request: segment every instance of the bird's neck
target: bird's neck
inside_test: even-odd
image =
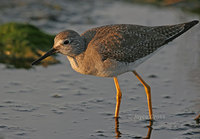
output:
[[[79,52],[74,55],[68,55],[67,57],[70,62],[71,65],[73,69],[81,68],[80,67],[80,66],[84,58],[85,52],[87,48],[88,44],[87,39],[85,37],[81,36],[81,39],[80,39],[82,43],[81,42],[81,46],[79,46],[78,50],[77,48],[78,51],[76,52]]]
[[[81,71],[83,64],[82,66],[84,59],[84,52],[80,54],[72,57],[71,56],[67,56],[68,59],[71,65],[71,66],[75,71],[80,72],[80,69]]]

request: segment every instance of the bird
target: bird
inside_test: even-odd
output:
[[[193,21],[171,25],[152,26],[148,26],[129,24],[116,24],[106,25],[90,29],[81,34],[80,34],[73,30],[65,30],[57,34],[54,39],[54,43],[53,47],[42,56],[38,59],[31,63],[33,65],[37,64],[41,61],[47,57],[52,55],[56,53],[60,53],[67,56],[72,68],[77,72],[88,75],[92,75],[102,77],[113,77],[116,89],[116,99],[115,118],[119,118],[119,111],[121,102],[122,94],[118,81],[117,77],[122,74],[128,72],[132,72],[144,86],[147,98],[149,114],[149,119],[153,121],[153,116],[151,94],[151,88],[142,78],[136,71],[136,67],[143,63],[146,60],[165,46],[170,42],[182,34],[187,31],[199,22],[198,20],[193,20]]]

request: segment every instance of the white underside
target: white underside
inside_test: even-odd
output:
[[[140,59],[135,61],[133,64],[134,64],[133,67],[134,69],[142,63],[148,59],[156,53],[166,45],[164,45],[162,46],[156,50],[152,53]],[[131,67],[132,67],[130,64],[130,70],[132,70]]]
[[[135,70],[136,66],[137,67],[152,56],[165,46],[164,44],[163,46],[162,46],[152,53],[144,57],[139,59],[134,62],[128,64],[120,62],[119,61],[117,68],[116,67],[115,72],[111,71],[114,73],[109,74],[111,75],[107,77],[115,77],[119,75],[127,72],[131,72]]]
[[[91,72],[86,71],[88,70],[83,70],[84,68],[82,69],[80,65],[79,67],[79,62],[76,61],[76,59],[69,57],[68,58],[70,62],[73,69],[78,72],[82,74],[92,75],[102,77],[115,77],[119,75],[127,72],[131,72],[135,70],[135,68],[148,59],[156,53],[166,45],[164,45],[162,46],[152,53],[131,63],[120,62],[113,60],[109,59],[108,61],[113,64],[106,68],[104,68],[101,66],[99,66],[103,64],[99,61],[94,62],[93,65],[88,66],[89,67],[90,67]],[[85,65],[86,66],[87,68],[87,65]],[[104,62],[106,62],[105,60]],[[93,70],[94,69],[96,70]]]

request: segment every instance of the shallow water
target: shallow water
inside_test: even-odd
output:
[[[56,65],[45,68],[39,66],[29,70],[24,70],[6,69],[4,65],[0,64],[0,87],[1,91],[0,104],[0,138],[5,139],[31,139],[80,138],[87,139],[116,138],[115,120],[113,117],[115,105],[115,90],[114,83],[112,78],[102,78],[78,74],[72,70],[69,63],[64,56],[60,56],[61,64]],[[136,69],[152,88],[152,100],[155,119],[151,130],[147,127],[149,123],[147,120],[148,116],[148,109],[144,89],[136,78],[132,73],[127,73],[119,76],[119,81],[123,95],[120,112],[119,129],[121,138],[141,138],[146,137],[149,131],[151,131],[151,138],[155,139],[184,138],[200,138],[200,125],[193,120],[200,112],[200,37],[200,26],[198,25],[168,45],[151,58],[145,62]],[[198,19],[197,16],[180,11],[176,9],[163,9],[150,6],[135,5],[128,3],[122,3],[118,1],[89,1],[81,4],[71,1],[67,3],[63,0],[53,2],[45,1],[45,2],[29,0],[10,5],[7,1],[1,3],[9,6],[1,6],[0,13],[1,23],[9,21],[25,21],[36,25],[47,32],[56,33],[66,28],[74,29],[81,32],[91,27],[108,24],[119,23],[127,23],[149,25],[173,24]],[[50,12],[53,4],[57,4],[57,8]],[[52,14],[56,14],[55,18],[48,16]],[[72,10],[74,6],[78,9],[76,11]],[[39,15],[45,15],[39,18]]]

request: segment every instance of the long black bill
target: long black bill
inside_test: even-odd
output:
[[[56,53],[56,49],[55,48],[51,48],[48,52],[38,59],[33,62],[32,61],[32,65],[38,64],[38,63],[49,56],[50,56]]]

